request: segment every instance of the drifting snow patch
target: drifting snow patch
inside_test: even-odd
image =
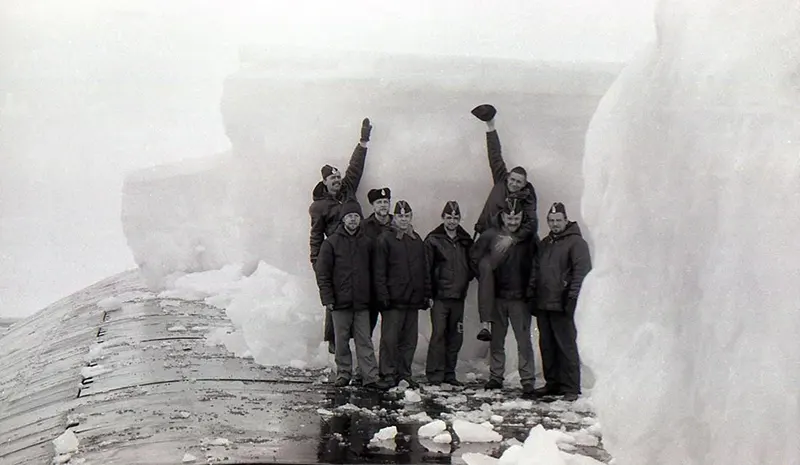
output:
[[[527,439],[524,443],[523,447],[528,458],[530,465],[566,465],[564,458],[561,453],[553,436],[546,431],[542,425],[538,425],[532,428]]]
[[[468,465],[498,465],[499,460],[490,456],[484,454],[478,453],[464,453],[461,457],[464,462]]]
[[[497,415],[491,415],[489,419],[490,422],[494,424],[501,424],[503,421],[503,416]]]
[[[96,361],[102,357],[104,353],[104,347],[103,343],[98,343],[92,345],[84,358],[84,362],[91,363]]]
[[[309,364],[305,361],[297,359],[294,359],[290,361],[289,365],[291,368],[300,369],[305,369],[308,365]]]
[[[101,308],[105,310],[113,310],[120,309],[123,302],[119,298],[115,296],[111,296],[98,301],[96,305]]]
[[[169,332],[179,332],[186,331],[186,327],[185,327],[181,325],[177,325],[167,328],[168,333]]]
[[[503,439],[500,434],[479,424],[472,423],[464,420],[456,419],[453,423],[453,429],[455,433],[459,438],[461,442],[499,442]]]
[[[227,446],[231,444],[230,440],[229,440],[225,438],[219,437],[212,440],[207,438],[202,439],[201,441],[201,445],[222,446]]]
[[[193,462],[198,459],[197,458],[191,454],[187,453],[185,453],[182,459],[182,462],[185,463]]]
[[[421,401],[422,399],[420,395],[417,391],[413,390],[406,390],[404,393],[404,402],[407,403],[417,403]]]
[[[433,438],[441,433],[446,430],[446,423],[441,420],[436,420],[422,426],[418,430],[418,436],[425,438]]]
[[[444,431],[433,438],[433,442],[440,444],[450,444],[452,441],[452,437],[450,433],[446,431]]]
[[[384,441],[392,439],[397,435],[397,430],[396,426],[390,426],[388,427],[384,427],[374,434],[372,441]]]
[[[68,428],[65,432],[52,441],[54,445],[56,454],[58,455],[75,453],[78,449],[79,441],[72,430]]]
[[[95,377],[113,370],[106,368],[102,365],[97,365],[90,367],[83,367],[81,370],[81,376],[84,378],[90,378]]]
[[[589,433],[585,430],[581,430],[576,432],[572,433],[573,436],[577,445],[595,447],[600,443],[598,437]]]
[[[515,465],[522,462],[523,455],[527,451],[520,445],[512,445],[503,453],[499,459],[498,465]]]
[[[451,446],[447,443],[437,443],[431,439],[427,438],[419,438],[418,440],[421,445],[431,452],[445,454],[449,454],[451,451]]]
[[[410,415],[406,416],[400,416],[401,422],[406,423],[413,423],[411,422],[420,423],[429,423],[434,420],[424,411]]]

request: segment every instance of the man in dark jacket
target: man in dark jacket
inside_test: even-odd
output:
[[[379,189],[371,189],[368,193],[368,200],[373,208],[373,213],[362,222],[362,226],[365,235],[376,241],[379,235],[384,232],[391,230],[393,216],[389,213],[391,205],[391,191],[387,186]],[[370,312],[370,325],[371,331],[374,331],[380,311],[380,304],[376,301],[371,305]]]
[[[326,237],[330,237],[336,230],[340,223],[340,209],[343,202],[350,199],[355,199],[357,190],[363,173],[368,143],[372,127],[367,117],[362,122],[360,142],[356,145],[343,180],[337,168],[326,164],[321,168],[322,180],[314,187],[312,195],[313,201],[309,208],[309,214],[311,219],[310,246],[310,259],[313,268],[321,246]],[[329,345],[329,352],[334,353],[334,330],[330,313],[326,312],[324,331],[324,339]]]
[[[547,215],[547,222],[551,232],[541,242],[536,259],[536,270],[532,279],[532,293],[535,297],[535,309],[539,331],[541,354],[546,385],[537,391],[537,395],[564,394],[564,400],[571,401],[576,400],[580,394],[580,365],[574,316],[582,282],[591,269],[591,260],[588,245],[582,237],[578,224],[568,220],[564,205],[560,203],[554,203]]]
[[[428,350],[426,366],[427,379],[432,384],[439,384],[443,382],[456,386],[462,385],[456,378],[455,372],[458,356],[463,340],[463,325],[464,303],[470,281],[474,277],[469,254],[473,241],[467,232],[460,226],[461,216],[459,204],[455,201],[447,201],[442,212],[442,223],[425,238],[427,261],[434,302],[430,313],[432,329]]]
[[[485,122],[487,127],[486,135],[488,160],[494,184],[488,196],[482,211],[474,228],[475,234],[481,234],[493,227],[499,227],[496,221],[508,198],[520,202],[525,215],[521,226],[513,234],[505,235],[493,245],[501,254],[515,243],[532,240],[538,242],[537,198],[533,185],[528,181],[526,169],[518,165],[509,172],[502,156],[501,144],[495,126],[496,109],[492,105],[484,104],[473,109],[472,113],[479,119]],[[491,304],[491,299],[479,299],[479,312],[482,328],[478,335],[479,340],[487,341],[491,339],[489,328],[489,317],[492,312]],[[481,287],[487,292],[491,293],[492,271],[488,261],[479,262]],[[488,282],[482,282],[484,277]]]
[[[509,199],[500,215],[499,226],[488,229],[477,240],[471,251],[472,262],[475,266],[482,260],[488,260],[492,266],[493,272],[495,304],[491,315],[490,368],[490,379],[484,389],[499,389],[503,387],[505,368],[505,341],[509,323],[513,329],[518,348],[518,368],[524,398],[535,398],[534,389],[535,374],[534,369],[534,358],[531,337],[531,314],[526,300],[532,271],[536,246],[532,239],[516,241],[506,250],[501,252],[495,245],[505,235],[514,235],[522,225],[524,217],[524,207],[522,202],[516,199]]]
[[[406,380],[411,387],[417,387],[417,383],[412,379],[411,368],[418,338],[418,310],[430,308],[430,283],[426,265],[425,248],[422,240],[412,227],[412,211],[410,205],[403,199],[395,204],[392,230],[382,233],[378,239],[375,258],[375,288],[378,299],[382,306],[381,318],[380,371],[381,377],[389,383],[396,385],[402,380]]]
[[[364,235],[360,227],[361,219],[361,208],[354,199],[344,203],[341,208],[342,221],[333,235],[323,242],[318,257],[315,270],[322,303],[332,315],[335,337],[337,376],[334,386],[343,387],[350,383],[352,372],[352,355],[350,350],[349,341],[351,334],[355,342],[356,353],[365,388],[382,389],[386,387],[379,379],[379,373],[369,329],[369,309],[372,289],[371,266],[374,250],[374,242]]]

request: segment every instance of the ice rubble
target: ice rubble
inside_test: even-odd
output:
[[[658,40],[624,71],[600,104],[587,134],[582,212],[594,247],[594,269],[585,284],[578,308],[579,342],[584,359],[598,374],[592,398],[602,422],[605,446],[619,465],[684,463],[710,465],[757,463],[800,463],[800,411],[797,387],[800,383],[800,353],[797,349],[797,335],[800,331],[800,249],[796,240],[800,225],[800,14],[796,1],[744,2],[674,0],[660,2],[657,12]]]

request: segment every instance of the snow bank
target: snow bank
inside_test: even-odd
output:
[[[619,465],[690,463],[717,465],[737,463],[800,463],[800,416],[797,388],[800,383],[800,353],[797,349],[797,335],[800,331],[800,248],[796,245],[800,224],[800,135],[798,69],[800,58],[800,11],[795,0],[763,2],[667,0],[660,2],[657,18],[658,42],[625,70],[600,104],[587,134],[582,211],[594,246],[594,269],[587,280],[577,309],[581,354],[598,376],[592,398],[603,426],[603,443]]]

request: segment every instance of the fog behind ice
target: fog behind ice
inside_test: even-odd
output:
[[[135,266],[120,226],[120,189],[126,171],[218,153],[230,149],[219,110],[223,79],[238,69],[239,44],[256,44],[287,52],[291,47],[537,60],[625,62],[651,37],[652,2],[574,0],[570,2],[522,1],[487,4],[479,2],[406,2],[402,5],[373,5],[366,2],[306,2],[250,4],[245,1],[221,6],[223,2],[172,2],[163,6],[153,2],[76,2],[67,7],[57,2],[4,2],[0,8],[0,316],[24,316],[101,278]]]

